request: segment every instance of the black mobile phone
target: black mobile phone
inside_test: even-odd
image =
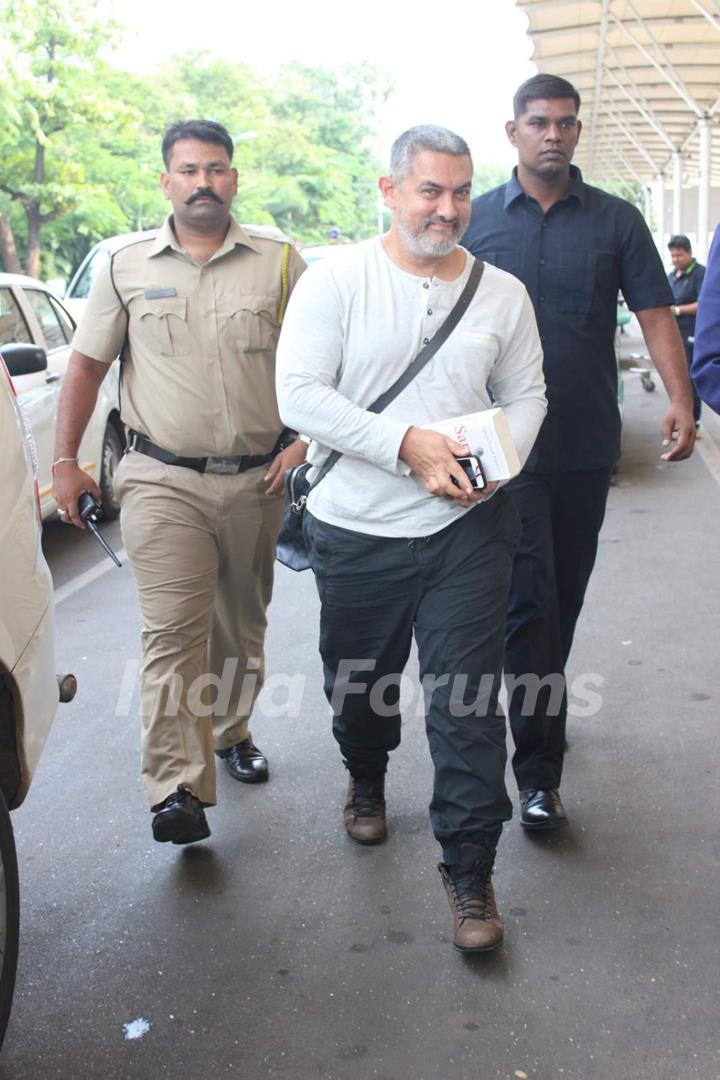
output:
[[[469,479],[472,487],[479,491],[485,488],[487,482],[486,477],[479,458],[475,455],[459,456],[456,459]]]

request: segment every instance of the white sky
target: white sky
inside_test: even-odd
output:
[[[160,0],[123,0],[118,15],[129,29],[126,40],[113,56],[118,65],[135,70],[147,69],[173,53],[201,49],[248,65],[259,74],[268,75],[293,59],[310,65],[335,67],[349,61],[367,60],[390,75],[396,88],[379,118],[378,151],[384,161],[394,138],[406,128],[419,123],[438,123],[453,129],[469,142],[476,162],[515,163],[504,133],[504,122],[511,117],[511,96],[519,84],[537,70],[529,60],[531,45],[525,33],[526,19],[511,0],[364,0],[352,5],[342,0],[269,0],[231,5],[220,0],[177,0],[172,5]]]

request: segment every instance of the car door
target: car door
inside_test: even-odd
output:
[[[52,491],[51,467],[53,456],[57,411],[61,386],[68,364],[74,327],[68,315],[60,306],[38,283],[38,287],[23,286],[21,299],[28,310],[28,321],[33,329],[36,341],[45,348],[48,359],[48,367],[45,373],[45,382],[51,393],[49,397],[52,411],[49,419],[43,414],[41,433],[37,430],[34,420],[29,418],[38,448],[38,481],[43,519],[55,509]]]
[[[18,398],[24,410],[34,436],[38,454],[38,482],[41,492],[46,488],[45,499],[49,496],[50,471],[54,438],[58,388],[56,375],[48,369],[44,371],[16,377],[14,381]],[[22,287],[15,285],[2,285],[0,289],[0,346],[14,342],[44,344],[43,340],[39,339],[38,326],[22,294]]]

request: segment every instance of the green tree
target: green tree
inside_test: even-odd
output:
[[[238,209],[243,221],[273,223],[302,241],[325,239],[329,228],[336,226],[348,239],[358,239],[374,230],[375,182],[379,167],[370,148],[376,110],[389,93],[384,77],[369,65],[347,66],[339,70],[313,69],[297,64],[287,66],[277,80],[263,81],[246,67],[199,54],[172,58],[153,78],[154,91],[174,108],[164,118],[168,120],[194,115],[211,118],[223,123],[237,140],[235,162],[239,174]]]
[[[377,196],[376,180],[381,168],[372,149],[377,111],[388,97],[391,87],[387,79],[369,64],[347,65],[336,71],[294,64],[287,67],[278,81],[272,99],[272,112],[276,122],[271,130],[273,163],[281,183],[270,204],[273,215],[282,227],[300,232],[303,239],[326,239],[329,228],[336,227],[349,239],[360,239],[374,231]],[[282,192],[295,194],[296,205],[282,204]]]
[[[302,241],[325,239],[333,226],[349,239],[359,239],[374,230],[376,162],[370,148],[376,112],[388,93],[385,79],[367,64],[334,71],[290,65],[275,79],[262,79],[245,66],[196,53],[173,58],[142,78],[121,71],[99,58],[99,51],[117,31],[103,19],[98,0],[0,0],[0,90],[4,106],[0,116],[0,258],[6,270],[19,271],[22,259],[28,274],[67,277],[92,244],[104,236],[158,226],[168,209],[158,185],[161,136],[168,123],[195,116],[213,118],[226,125],[236,141],[235,163],[239,173],[238,213],[243,221],[275,224]]]
[[[473,195],[479,195],[507,181],[511,170],[510,166],[501,165],[496,163],[478,162],[474,162]]]
[[[11,87],[0,120],[0,192],[4,193],[2,254],[5,264],[13,264],[13,226],[19,227],[18,215],[7,213],[7,200],[23,209],[25,232],[17,247],[23,248],[26,273],[37,276],[40,268],[41,234],[46,225],[85,206],[98,214],[111,215],[111,202],[104,188],[88,179],[87,161],[96,144],[96,133],[110,124],[120,126],[133,120],[126,109],[105,90],[106,65],[97,57],[100,49],[110,41],[114,28],[100,14],[96,0],[7,0],[0,4],[0,17],[8,69],[5,88]]]

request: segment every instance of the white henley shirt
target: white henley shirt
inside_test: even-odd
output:
[[[433,535],[469,511],[452,500],[430,494],[397,454],[407,429],[498,405],[504,409],[522,464],[527,459],[547,409],[541,347],[533,309],[524,286],[511,275],[488,264],[471,304],[457,327],[415,379],[380,415],[368,412],[367,407],[391,386],[447,318],[468,279],[473,259],[469,254],[464,272],[454,281],[420,277],[402,270],[390,259],[378,237],[340,250],[310,266],[295,286],[285,316],[276,358],[278,404],[282,422],[312,438],[307,459],[319,467],[334,448],[344,455],[310,495],[307,508],[321,521],[347,529],[391,538]]]

